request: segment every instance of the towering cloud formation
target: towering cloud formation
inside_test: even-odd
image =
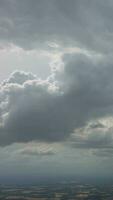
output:
[[[106,59],[96,59],[90,56],[83,54],[69,54],[62,57],[64,65],[60,71],[56,70],[55,74],[55,80],[50,84],[49,79],[45,80],[40,80],[34,75],[30,73],[21,72],[17,71],[12,74],[9,79],[6,80],[1,83],[0,98],[0,145],[7,145],[16,142],[27,142],[36,140],[41,141],[51,142],[60,141],[64,140],[70,137],[72,133],[76,132],[79,128],[83,127],[92,120],[100,119],[98,118],[103,117],[113,116],[113,81],[112,77],[113,69],[112,65],[110,61]]]

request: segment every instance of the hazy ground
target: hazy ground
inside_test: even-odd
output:
[[[5,199],[14,200],[48,200],[46,199],[55,200],[68,200],[66,199],[73,200],[102,200],[106,199],[109,200],[111,199],[112,200],[113,194],[113,185],[102,185],[98,186],[90,184],[81,184],[74,181],[72,182],[63,182],[55,184],[56,183],[53,184],[29,186],[9,186],[1,185],[0,188],[0,200],[7,200]]]

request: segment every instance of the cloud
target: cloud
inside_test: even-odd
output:
[[[58,93],[54,85],[50,84],[47,80],[44,81],[36,79],[34,80],[29,80],[29,79],[22,84],[19,84],[20,80],[23,82],[27,76],[26,73],[22,72],[15,72],[9,80],[10,81],[5,81],[1,86],[1,97],[2,95],[4,99],[4,103],[2,99],[1,102],[1,111],[2,115],[0,131],[1,133],[1,144],[5,142],[5,143],[20,142],[25,142],[36,139],[43,140],[43,136],[45,141],[46,140],[56,140],[60,138],[64,137],[63,134],[60,135],[56,133],[57,129],[57,125],[61,122],[58,121],[57,124],[54,119],[55,119],[56,111],[54,108],[54,101],[57,101],[58,95]],[[18,83],[13,83],[15,79],[16,76],[17,82]],[[50,113],[49,113],[51,109],[54,110]],[[13,80],[12,84],[11,80]],[[29,78],[29,73],[28,76]]]
[[[76,132],[72,135],[71,142],[70,141],[69,145],[74,148],[91,149],[97,149],[101,151],[103,150],[101,149],[113,149],[113,127],[110,128],[102,124],[101,127],[99,122],[99,126],[95,126],[95,122],[94,122],[90,124],[92,125],[88,125],[75,131]]]
[[[25,148],[27,149],[23,149],[18,152],[19,154],[27,156],[50,156],[55,155],[55,152],[51,150],[45,150],[41,151],[37,149],[31,148]]]
[[[95,57],[77,53],[78,54],[65,54],[62,59],[63,64],[60,70],[59,69],[54,71],[54,77],[52,81],[48,78],[46,80],[42,80],[34,75],[30,73],[20,72],[16,71],[6,80],[1,83],[0,98],[0,145],[8,145],[13,143],[24,142],[37,141],[50,142],[63,141],[70,138],[73,133],[77,130],[87,125],[90,121],[108,117],[113,115],[113,97],[112,93],[113,89],[113,81],[112,77],[113,71],[112,62],[112,58],[109,59],[105,57],[99,58],[95,58]],[[104,135],[99,140],[98,134],[96,134],[96,139],[92,141],[91,137],[89,146],[95,144],[99,145],[99,141],[102,140],[104,145]],[[103,128],[98,124],[94,124],[90,129],[99,128]],[[89,142],[89,138],[85,143]]]
[[[112,38],[113,32],[112,24],[113,18],[113,4],[111,0],[106,1],[102,0],[98,1],[98,0],[93,1],[85,0],[85,3],[81,0],[63,0],[59,1],[55,0],[49,0],[45,1],[37,0],[32,0],[32,4],[30,0],[17,1],[19,0],[12,1],[14,0],[0,0],[0,30],[1,40],[0,38],[1,47],[4,43],[6,45],[12,43],[18,46],[29,49],[43,47],[47,48],[46,43],[51,42],[55,42],[70,46],[79,46],[83,48],[87,48],[95,51],[104,52],[110,53],[113,49],[112,45],[113,37]]]
[[[98,129],[105,128],[105,124],[104,126],[103,124],[99,122],[95,122],[96,123],[92,123],[90,126],[90,128],[94,129],[98,128],[100,128]]]
[[[113,156],[113,147],[112,149],[106,148],[108,149],[103,149],[99,150],[101,149],[98,150],[98,149],[94,151],[93,150],[93,155],[95,155],[99,157],[110,158],[112,158]]]
[[[21,85],[28,80],[33,80],[37,79],[37,76],[31,73],[27,73],[22,71],[14,71],[8,79],[4,81],[3,82],[2,84],[4,85],[12,83],[20,84]]]

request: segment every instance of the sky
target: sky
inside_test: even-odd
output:
[[[8,181],[15,180],[24,181],[44,178],[45,177],[65,177],[69,176],[98,177],[113,178],[113,94],[113,0],[106,0],[45,0],[0,0],[0,179]]]

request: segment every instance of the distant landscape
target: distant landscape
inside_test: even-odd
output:
[[[77,183],[73,181],[74,182],[66,182],[50,184],[44,185],[45,184],[40,185],[28,186],[9,186],[1,185],[0,188],[0,200],[112,200],[113,194],[113,185],[104,185],[102,186],[90,184],[85,184]]]

